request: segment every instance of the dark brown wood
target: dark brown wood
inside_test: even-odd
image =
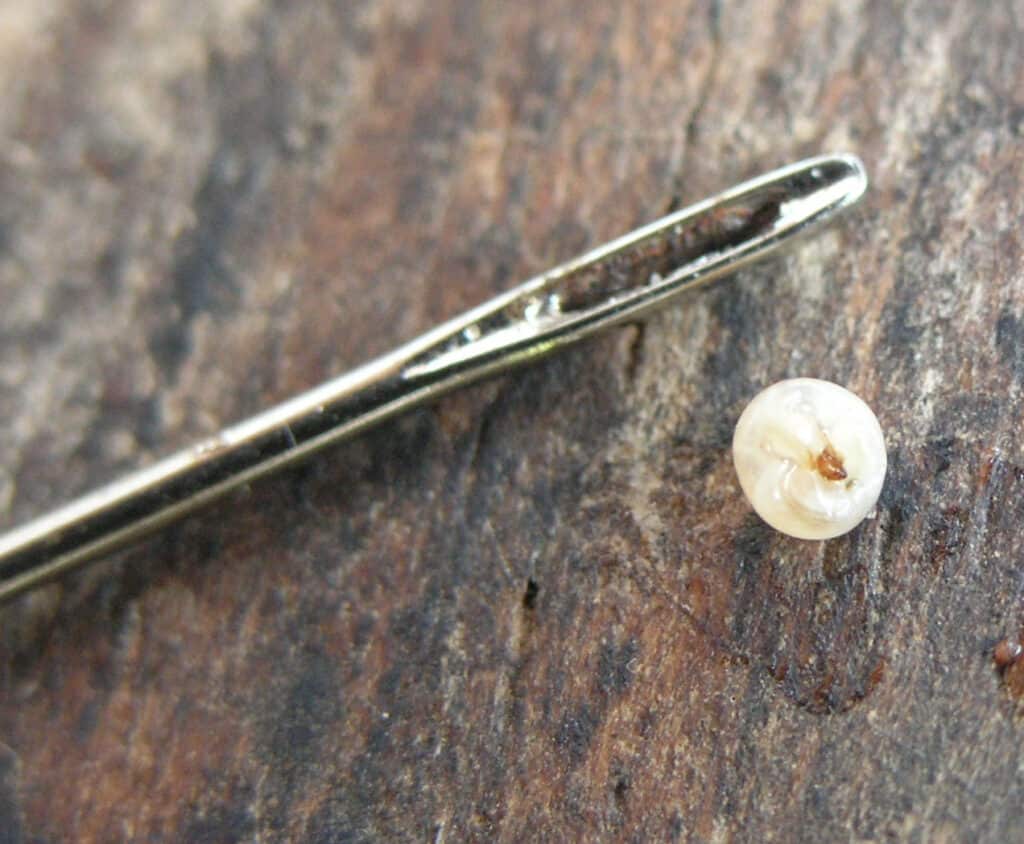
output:
[[[860,212],[792,253],[585,346],[382,428],[0,612],[0,841],[938,841],[1021,842],[1022,662],[999,671],[992,649],[1024,625],[1024,31],[1024,4],[1016,2],[514,2],[387,0],[341,3],[31,2],[5,8],[0,41],[0,514],[8,526],[376,354],[533,273],[686,202],[807,154],[850,150],[865,159],[874,185]],[[824,544],[793,541],[764,527],[745,504],[732,471],[728,440],[741,407],[764,384],[805,374],[849,385],[878,412],[892,464],[876,517],[848,536]]]

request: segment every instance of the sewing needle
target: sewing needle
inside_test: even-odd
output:
[[[452,390],[534,360],[613,325],[635,320],[677,294],[705,285],[777,250],[800,234],[820,226],[859,200],[868,186],[864,167],[854,155],[833,155],[809,159],[768,173],[651,223],[569,261],[429,331],[396,350],[224,430],[214,436],[99,489],[0,536],[0,603],[140,538],[236,488]]]

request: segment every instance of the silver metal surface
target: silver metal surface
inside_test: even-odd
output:
[[[772,172],[658,220],[534,278],[440,326],[384,356],[223,431],[213,437],[0,536],[0,602],[10,598],[158,529],[237,487],[456,388],[539,358],[611,325],[633,320],[677,294],[704,285],[772,252],[798,235],[824,223],[861,198],[868,184],[862,163],[851,155],[817,157]]]

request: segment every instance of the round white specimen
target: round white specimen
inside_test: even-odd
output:
[[[801,378],[780,381],[757,394],[740,416],[733,437],[733,459],[741,487],[757,513],[776,530],[801,539],[826,539],[845,534],[862,521],[874,507],[883,485],[887,464],[885,442],[876,416],[858,396],[833,383],[817,379]]]

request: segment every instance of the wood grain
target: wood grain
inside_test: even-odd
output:
[[[13,524],[374,355],[545,267],[742,178],[824,150],[859,153],[874,181],[861,211],[791,253],[535,368],[452,397],[235,497],[125,554],[3,609],[0,620],[0,841],[962,841],[1021,842],[1021,724],[1015,690],[993,667],[992,646],[1024,625],[1024,452],[1024,3],[806,2],[371,0],[335,3],[12,0],[0,20],[0,507],[3,525]],[[766,383],[798,374],[836,380],[864,396],[883,422],[892,467],[875,519],[826,544],[794,541],[766,529],[744,503],[731,467],[728,438],[743,404]]]

